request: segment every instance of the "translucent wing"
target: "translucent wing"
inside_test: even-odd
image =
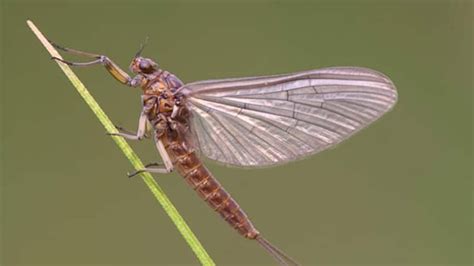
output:
[[[190,125],[194,133],[201,151],[208,158],[228,165],[249,167],[274,165],[302,158],[333,146],[342,141],[374,121],[393,107],[397,99],[397,93],[394,85],[386,76],[373,70],[355,67],[334,67],[284,75],[204,81],[187,84],[179,90],[187,98],[186,103],[191,112]]]

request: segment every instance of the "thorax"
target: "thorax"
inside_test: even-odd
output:
[[[144,80],[142,84],[143,95],[142,96],[143,110],[146,114],[158,137],[167,142],[177,149],[172,152],[177,155],[184,150],[188,153],[193,151],[193,147],[189,125],[189,112],[183,98],[174,94],[183,84],[176,76],[166,71],[160,71],[152,74],[144,76]],[[174,117],[171,116],[175,107],[177,110]]]
[[[150,121],[156,118],[160,113],[166,116],[170,116],[177,99],[173,93],[184,84],[174,75],[167,71],[160,70],[155,73],[143,76],[143,81],[141,86],[143,91],[142,99],[142,103]]]

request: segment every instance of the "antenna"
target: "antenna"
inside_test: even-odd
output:
[[[146,36],[144,43],[140,44],[140,48],[139,49],[135,56],[135,58],[136,58],[140,56],[143,50],[147,44],[149,38],[150,37]]]

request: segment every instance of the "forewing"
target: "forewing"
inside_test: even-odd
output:
[[[397,99],[397,93],[394,85],[386,76],[373,70],[355,67],[335,67],[283,75],[234,79],[204,81],[187,84],[179,91],[187,97],[187,105],[192,114],[190,124],[202,153],[209,158],[227,165],[248,167],[273,165],[299,159],[331,147],[344,140],[377,119],[393,107]]]

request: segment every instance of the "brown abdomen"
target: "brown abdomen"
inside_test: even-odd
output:
[[[210,172],[202,163],[194,151],[187,147],[185,142],[179,138],[172,139],[164,137],[163,141],[166,149],[173,161],[176,170],[183,176],[186,181],[198,194],[202,198],[232,226],[243,236],[250,239],[255,239],[259,234],[247,216],[236,202],[230,195],[213,176]]]

